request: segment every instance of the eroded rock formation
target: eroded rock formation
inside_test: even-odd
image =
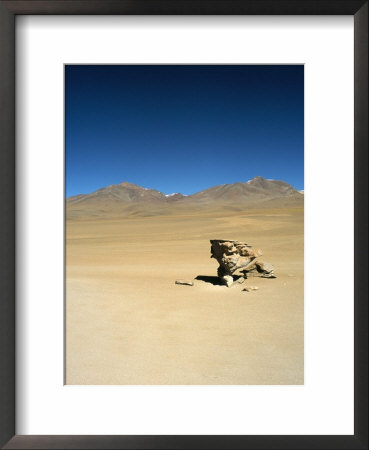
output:
[[[233,281],[233,276],[237,275],[245,278],[252,273],[265,277],[274,278],[272,265],[268,263],[263,263],[259,261],[255,261],[258,257],[262,255],[262,251],[242,242],[233,240],[211,240],[211,257],[216,259],[219,264],[218,271],[218,275],[228,287],[232,285]]]

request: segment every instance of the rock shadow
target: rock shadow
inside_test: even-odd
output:
[[[217,276],[198,275],[195,279],[198,280],[211,284],[215,286],[223,286],[226,284],[225,283],[222,279]],[[248,277],[246,276],[232,275],[234,282],[239,282],[240,279],[245,279]]]
[[[224,286],[225,284],[223,280],[217,276],[198,275],[195,279],[198,280],[206,282],[216,286]],[[248,278],[246,277],[242,277],[238,275],[233,275],[233,279],[235,283],[236,282],[241,278]]]

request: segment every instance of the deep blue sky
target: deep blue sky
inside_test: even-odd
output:
[[[284,180],[298,189],[304,189],[304,66],[246,65],[209,65],[205,66],[191,65],[66,65],[65,72],[66,175],[66,196],[92,192],[101,187],[126,181],[167,193],[179,192],[189,194],[219,184],[247,181],[255,176]]]

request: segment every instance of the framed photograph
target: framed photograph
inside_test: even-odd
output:
[[[0,443],[5,448],[367,448],[367,327],[368,59],[368,4],[364,1],[297,1],[166,2],[86,1],[0,1],[1,103],[1,370]]]

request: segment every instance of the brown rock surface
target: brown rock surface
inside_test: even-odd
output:
[[[216,259],[219,263],[218,276],[222,277],[225,275],[231,275],[238,270],[246,267],[256,258],[262,254],[261,250],[254,249],[249,245],[240,241],[228,240],[210,240],[211,246],[211,257]]]
[[[266,278],[276,278],[274,274],[274,269],[273,265],[267,262],[255,261],[254,261],[246,267],[242,272],[243,274],[246,278],[250,276],[260,276]]]
[[[275,278],[273,266],[269,263],[265,263],[254,260],[263,254],[260,249],[254,249],[248,244],[234,240],[210,240],[211,246],[211,258],[215,258],[219,262],[218,275],[228,287],[232,284],[229,280],[236,272],[241,273],[244,278],[247,278],[247,274],[252,272],[261,276],[269,278]]]

